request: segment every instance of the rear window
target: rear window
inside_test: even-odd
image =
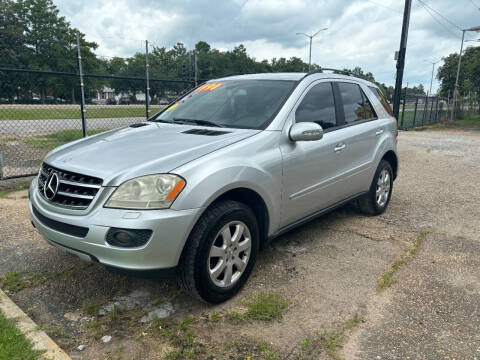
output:
[[[392,116],[393,116],[393,112],[388,102],[382,92],[377,88],[369,86],[369,88],[378,99],[387,112]]]

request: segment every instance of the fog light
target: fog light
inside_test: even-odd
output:
[[[129,233],[123,231],[119,231],[114,234],[114,239],[118,241],[120,243],[128,246],[129,243],[131,243],[132,239]]]
[[[125,229],[117,228],[110,228],[107,234],[106,239],[107,243],[113,246],[122,247],[127,247],[129,248],[142,246],[146,244],[150,238],[152,234],[152,230]]]

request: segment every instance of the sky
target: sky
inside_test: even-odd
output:
[[[296,56],[308,62],[308,38],[295,33],[300,32],[311,34],[328,27],[314,38],[312,46],[312,61],[324,67],[337,68],[351,68],[358,66],[373,73],[377,81],[393,85],[395,76],[394,52],[399,49],[404,0],[194,0],[54,0],[62,15],[75,27],[86,34],[86,38],[99,44],[97,55],[129,57],[136,52],[143,52],[145,46],[142,40],[147,39],[155,46],[171,47],[178,42],[184,43],[187,48],[191,48],[200,40],[208,42],[212,47],[222,50],[230,50],[242,43],[249,54],[258,60]],[[451,53],[460,51],[461,29],[480,25],[480,0],[413,0],[405,67],[404,82],[413,85],[423,84],[427,91],[430,85],[432,63]],[[480,39],[480,33],[467,33],[466,39]],[[422,1],[438,12],[424,9]],[[438,87],[438,83],[434,78],[433,93]],[[471,47],[475,42],[467,42]]]

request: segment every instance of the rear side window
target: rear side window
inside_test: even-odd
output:
[[[387,112],[392,116],[393,116],[393,112],[388,102],[382,92],[378,88],[372,87],[369,86],[369,88],[378,99]]]
[[[351,83],[339,82],[338,84],[340,95],[342,99],[343,103],[345,118],[345,123],[350,124],[354,122],[364,120],[365,118],[365,113],[363,103],[363,99],[360,87],[356,84]]]
[[[315,122],[322,126],[325,129],[337,126],[336,125],[336,118],[334,97],[331,83],[320,83],[311,88],[298,107],[295,114],[296,122]]]

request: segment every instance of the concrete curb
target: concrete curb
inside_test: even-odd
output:
[[[72,360],[43,330],[37,330],[37,325],[2,291],[0,289],[0,310],[6,318],[16,319],[18,328],[28,339],[32,341],[33,348],[39,350],[45,350],[44,358],[54,360]]]

